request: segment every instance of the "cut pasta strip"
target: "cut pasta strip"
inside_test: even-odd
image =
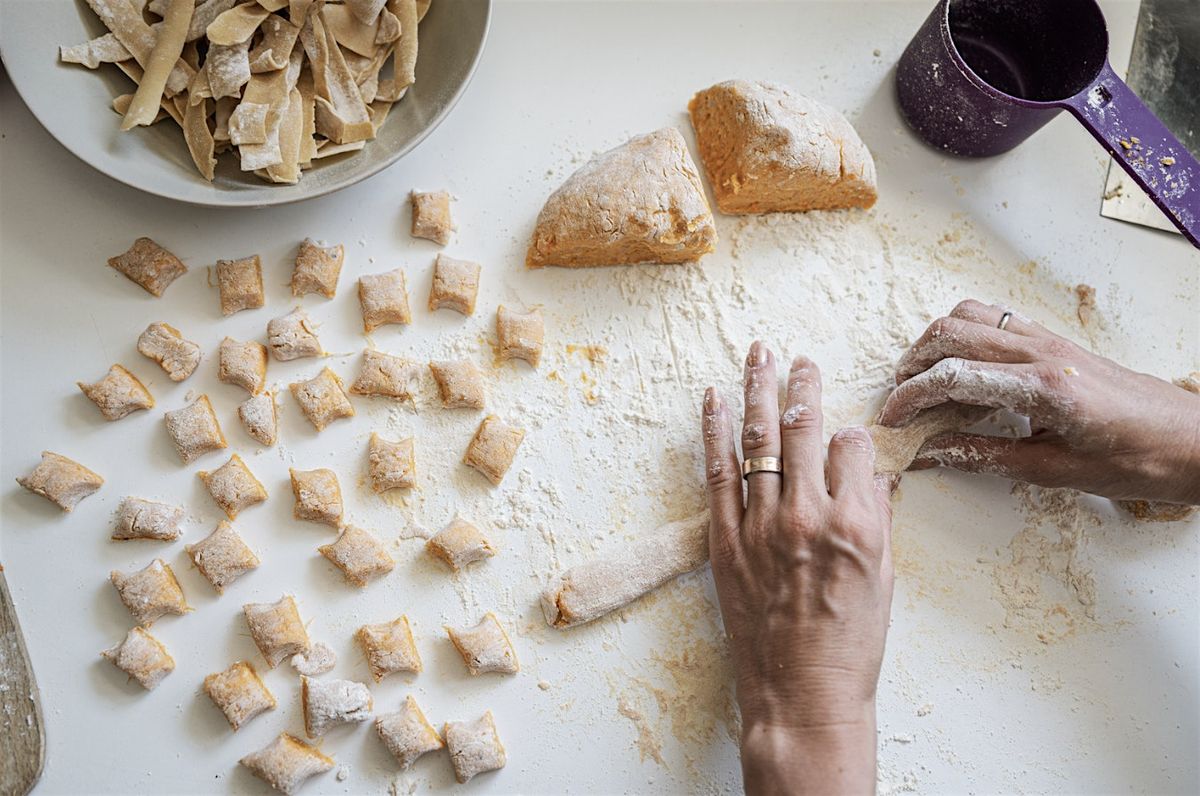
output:
[[[234,260],[217,260],[216,271],[219,290],[221,311],[225,317],[243,310],[261,308],[265,303],[265,298],[260,257],[257,254]]]
[[[247,434],[264,446],[273,446],[277,440],[278,434],[278,423],[277,410],[274,393],[270,391],[263,391],[248,398],[238,406],[238,416]]]
[[[333,371],[326,367],[315,377],[307,381],[289,384],[289,388],[306,417],[318,432],[336,420],[353,416],[355,411],[347,396],[341,380]]]
[[[121,125],[122,131],[127,131],[136,126],[151,124],[157,115],[170,76],[181,55],[195,5],[194,0],[170,0],[162,23],[154,34],[155,41],[146,61],[142,62],[144,74]]]
[[[413,384],[418,371],[417,366],[400,357],[391,355],[372,349],[365,349],[359,374],[350,387],[350,392],[357,395],[389,397],[404,400],[412,400],[414,396]]]
[[[239,43],[225,46],[219,45],[210,45],[204,67],[207,72],[211,96],[215,99],[227,97],[240,98],[242,87],[249,82],[251,75],[251,67],[249,51],[250,39]]]
[[[267,327],[268,345],[277,360],[286,361],[300,358],[321,356],[324,352],[315,333],[315,325],[301,309],[297,308],[287,315],[270,320]]]
[[[243,609],[252,638],[270,667],[274,668],[282,661],[297,653],[307,652],[311,644],[309,637],[299,614],[294,597],[285,594],[277,603],[253,603],[244,605]]]
[[[183,534],[180,525],[185,513],[184,508],[133,497],[124,497],[118,507],[111,537],[114,540],[130,540],[143,539],[161,541],[173,541]]]
[[[161,559],[156,559],[141,570],[126,574],[114,569],[110,574],[110,580],[117,591],[121,601],[129,611],[136,623],[144,627],[149,627],[159,618],[167,614],[182,615],[190,611],[182,590],[170,566]]]
[[[153,397],[137,377],[121,365],[115,363],[100,381],[92,383],[77,382],[77,385],[84,395],[96,405],[107,421],[119,420],[138,410],[147,410],[156,405]]]
[[[147,690],[153,690],[175,667],[175,662],[162,644],[141,626],[134,626],[120,643],[101,652],[101,656],[108,660]]]
[[[199,571],[213,586],[219,594],[224,592],[224,588],[245,574],[257,568],[261,563],[259,558],[245,542],[229,522],[222,520],[211,534],[199,542],[185,546],[185,550]]]
[[[320,738],[336,725],[361,722],[371,719],[373,702],[370,692],[364,684],[346,680],[322,680],[301,676],[301,696],[306,734],[311,738]]]
[[[265,386],[267,362],[267,351],[265,346],[255,341],[240,342],[230,337],[225,337],[218,348],[218,379],[222,382],[240,387],[252,395],[259,393]]]
[[[189,377],[195,370],[201,360],[201,350],[198,344],[183,338],[179,330],[165,323],[157,322],[149,325],[137,340],[137,350],[143,355],[157,362],[172,381],[181,381]]]
[[[428,308],[432,311],[442,308],[451,309],[466,316],[473,314],[478,292],[481,267],[478,263],[450,257],[440,253],[436,257]]]
[[[250,69],[252,73],[271,72],[285,68],[300,31],[298,26],[278,15],[272,14],[266,18],[260,28],[262,37],[249,54]]]
[[[210,182],[214,179],[217,161],[215,157],[215,142],[208,125],[212,104],[210,100],[203,99],[197,104],[188,104],[185,110],[182,127],[187,148],[199,173]],[[150,124],[157,121],[157,117],[145,124]]]
[[[267,166],[265,170],[266,179],[276,183],[293,184],[299,181],[300,173],[300,165],[304,119],[303,98],[298,88],[291,88],[288,95],[288,102],[282,116],[278,134],[281,160],[279,164]]]
[[[366,107],[340,48],[325,24],[322,13],[310,14],[299,35],[311,64],[314,78],[317,132],[337,143],[341,144],[368,140],[374,133]]]
[[[108,259],[108,265],[118,271],[156,297],[160,297],[169,285],[176,279],[186,273],[187,267],[174,255],[147,237],[139,237],[126,252]]]
[[[210,45],[229,46],[248,41],[270,13],[266,8],[253,2],[232,7],[215,18],[206,28],[206,35]]]
[[[382,542],[368,532],[354,526],[346,525],[334,543],[320,546],[318,550],[321,554],[342,571],[347,582],[356,587],[363,588],[371,581],[381,577],[392,571],[395,563]]]
[[[326,247],[320,246],[310,238],[306,238],[300,245],[295,261],[291,281],[292,294],[297,297],[310,293],[319,293],[327,298],[332,298],[336,295],[337,283],[344,261],[344,250],[342,244]]]
[[[455,228],[451,219],[450,206],[451,197],[447,191],[427,192],[412,191],[411,195],[412,213],[412,236],[433,241],[443,246],[449,242],[451,233]]]
[[[406,616],[402,615],[394,621],[360,626],[354,637],[363,650],[368,665],[375,681],[380,682],[386,676],[396,673],[419,673],[422,669],[422,663],[413,638],[409,621]]]
[[[368,468],[372,489],[378,493],[398,488],[412,489],[416,484],[414,439],[408,438],[394,442],[383,439],[377,433],[372,433],[369,444]]]
[[[187,464],[204,454],[226,448],[227,444],[207,395],[201,395],[196,401],[184,408],[165,413],[164,418],[168,432],[183,463]]]
[[[392,77],[386,81],[381,81],[379,98],[391,101],[398,101],[403,95],[407,88],[415,83],[415,66],[418,54],[418,22],[419,14],[415,0],[393,0],[392,12],[397,17],[402,37],[397,41],[393,64]]]
[[[468,628],[445,627],[446,632],[465,663],[470,674],[475,675],[492,672],[512,675],[520,670],[514,647],[493,612],[488,612],[476,626]]]
[[[545,328],[541,312],[536,309],[526,313],[515,312],[502,305],[497,310],[497,333],[500,358],[504,360],[519,359],[526,361],[535,368],[539,365],[544,343]]]
[[[436,730],[428,721],[413,697],[408,695],[400,710],[393,713],[377,716],[375,723],[376,732],[383,743],[400,765],[401,770],[408,770],[415,761],[425,754],[443,748],[446,744]]]
[[[483,377],[478,368],[469,360],[435,361],[429,363],[429,368],[438,389],[443,406],[447,408],[458,408],[481,409],[485,407],[485,391]]]
[[[495,550],[491,543],[476,526],[456,516],[445,528],[427,541],[426,546],[429,553],[445,562],[451,569],[458,571],[469,564],[495,555]]]
[[[130,53],[139,66],[145,67],[149,61],[158,36],[128,0],[87,0],[88,4],[113,35]],[[171,96],[186,89],[194,73],[193,69],[180,59],[176,61],[167,78],[165,88],[167,95]]]
[[[445,726],[443,732],[457,780],[460,784],[466,783],[478,774],[500,769],[506,765],[506,752],[499,738],[491,711],[487,711],[478,719],[472,722],[448,722]]]
[[[223,714],[234,731],[262,713],[275,708],[278,704],[250,662],[237,661],[224,671],[208,675],[203,682],[204,691]]]
[[[228,129],[230,141],[235,146],[240,146],[255,144],[266,144],[268,137],[268,114],[271,108],[269,103],[252,102],[244,99],[233,110],[228,121]]]
[[[358,22],[363,25],[371,25],[375,24],[380,13],[386,4],[386,0],[347,0],[345,6],[351,11]]]
[[[388,324],[410,324],[412,320],[408,299],[404,274],[402,270],[398,268],[388,272],[361,276],[359,282],[359,297],[363,320],[364,330],[368,333],[381,326]]]
[[[525,436],[525,430],[508,425],[496,415],[489,415],[481,423],[464,456],[464,463],[480,472],[494,485],[499,485],[510,467]]]
[[[64,63],[70,63],[83,65],[90,69],[96,69],[103,63],[114,63],[131,59],[132,55],[111,32],[77,45],[60,47],[60,60]]]
[[[327,772],[333,768],[335,761],[318,750],[287,733],[281,733],[271,744],[242,758],[239,763],[273,788],[285,794],[294,794],[307,780],[316,775]]]
[[[83,499],[97,491],[104,482],[103,478],[91,470],[65,456],[49,451],[42,451],[40,462],[28,476],[16,479],[18,484],[28,490],[49,500],[66,512],[70,512]]]
[[[254,476],[236,452],[227,462],[215,471],[200,471],[198,475],[210,493],[214,500],[230,519],[235,519],[240,512],[267,499],[267,493],[264,487]]]
[[[339,483],[335,473],[328,469],[318,469],[307,471],[289,469],[294,498],[294,516],[299,519],[322,523],[335,528],[340,528],[343,513],[343,501]]]

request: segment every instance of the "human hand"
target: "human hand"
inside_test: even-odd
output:
[[[753,792],[873,793],[875,786],[875,697],[890,612],[893,582],[889,483],[874,476],[874,445],[864,428],[843,429],[833,436],[828,448],[828,488],[822,430],[820,373],[816,365],[804,358],[794,360],[788,378],[784,411],[780,416],[775,360],[764,345],[753,344],[745,368],[745,415],[741,436],[746,457],[780,457],[784,473],[754,472],[747,479],[745,500],[730,411],[713,387],[707,390],[702,411],[710,518],[710,556],[725,628],[731,643],[743,726],[742,760],[746,791]]]
[[[878,418],[881,425],[902,426],[923,409],[950,401],[1006,409],[1031,419],[1032,436],[1016,439],[963,434],[944,436],[925,444],[914,466],[946,466],[971,472],[991,473],[1044,486],[1070,487],[1115,499],[1143,499],[1192,504],[1200,502],[1200,397],[1153,376],[1137,373],[1089,351],[1014,313],[1003,330],[998,327],[1005,310],[968,299],[932,324],[897,364],[897,385]]]

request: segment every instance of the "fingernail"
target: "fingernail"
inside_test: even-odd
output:
[[[751,365],[756,367],[760,367],[767,364],[769,355],[767,347],[760,341],[755,341],[751,347],[748,360]]]
[[[710,387],[706,389],[704,399],[704,411],[706,415],[714,415],[719,412],[722,404],[720,396],[714,387]]]
[[[808,360],[805,356],[801,355],[793,358],[790,368],[791,373],[804,369],[808,365]]]

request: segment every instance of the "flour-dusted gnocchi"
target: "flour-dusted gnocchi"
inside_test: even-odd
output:
[[[324,352],[315,331],[315,325],[302,309],[298,308],[288,314],[271,320],[267,327],[268,345],[276,359],[280,361],[287,361],[303,358],[321,356]]]
[[[266,490],[245,464],[239,455],[235,453],[224,465],[213,471],[200,471],[198,475],[217,504],[232,521],[241,511],[266,500],[268,496]]]
[[[508,425],[496,415],[490,415],[483,420],[468,447],[464,457],[464,462],[481,473],[491,481],[493,485],[499,485],[510,467],[525,436],[525,430]]]
[[[476,526],[459,517],[455,517],[446,527],[427,541],[426,548],[430,554],[440,559],[456,571],[473,562],[494,556],[495,550],[491,543]]]
[[[290,665],[300,674],[307,676],[315,676],[329,672],[336,666],[338,657],[335,651],[327,645],[320,641],[311,643],[309,650],[305,653],[297,653],[290,657]]]
[[[119,364],[114,364],[102,379],[93,383],[76,382],[79,388],[87,398],[96,405],[106,420],[113,421],[118,420],[138,410],[147,410],[156,405],[153,397],[143,384],[135,375]]]
[[[195,371],[201,359],[201,350],[199,345],[194,342],[184,339],[178,329],[162,322],[150,323],[137,340],[137,349],[139,353],[158,363],[172,381],[178,382],[186,379]]]
[[[410,324],[412,320],[404,273],[398,268],[387,272],[362,276],[359,280],[359,297],[364,329],[368,333],[381,326],[391,324]]]
[[[472,722],[449,722],[445,724],[443,733],[457,780],[460,784],[465,783],[478,774],[503,768],[507,761],[506,752],[499,738],[491,711],[487,711],[478,719]]]
[[[238,416],[247,434],[264,446],[270,446],[275,444],[278,434],[278,416],[274,393],[268,390],[250,396],[238,406]]]
[[[294,516],[298,519],[322,523],[335,528],[340,528],[343,512],[343,501],[339,483],[335,473],[331,470],[324,468],[307,471],[293,469],[289,470],[294,499]]]
[[[345,525],[335,543],[319,546],[318,551],[341,570],[347,582],[359,588],[365,587],[369,582],[389,573],[394,567],[395,563],[383,543],[367,531],[350,525]]]
[[[252,665],[245,661],[237,661],[225,670],[208,675],[203,682],[204,691],[222,712],[233,730],[237,731],[241,726],[262,713],[276,708],[277,702]]]
[[[503,360],[522,359],[536,369],[540,361],[544,344],[545,328],[541,311],[537,309],[524,313],[512,311],[502,305],[497,310],[497,331],[499,355]]]
[[[475,262],[450,257],[440,253],[436,256],[431,290],[429,298],[429,309],[432,311],[443,308],[454,310],[466,316],[473,314],[475,308],[479,285],[481,266]]]
[[[294,794],[307,780],[316,775],[330,771],[336,762],[317,749],[286,733],[281,733],[271,744],[242,758],[239,762],[254,775],[283,794]]]
[[[436,730],[428,721],[413,697],[408,695],[399,711],[378,716],[375,722],[376,732],[383,743],[399,764],[402,770],[406,770],[424,754],[443,748],[446,744]]]
[[[98,474],[65,456],[49,451],[42,451],[40,462],[29,475],[16,479],[18,484],[26,489],[47,499],[60,507],[63,511],[70,512],[83,499],[97,491],[104,484],[104,479]]]
[[[364,655],[373,677],[376,682],[393,673],[419,673],[422,669],[422,663],[414,641],[409,622],[406,616],[402,615],[394,621],[363,625],[356,631],[355,638],[364,651]]]
[[[285,595],[274,603],[252,603],[242,606],[252,638],[271,669],[294,654],[305,652],[310,648],[311,643],[304,624],[301,620],[294,597],[290,595]]]
[[[476,365],[468,360],[456,360],[452,361],[430,361],[429,368],[437,387],[444,408],[458,408],[481,409],[485,407],[485,388],[482,374]]]
[[[120,643],[101,652],[101,656],[108,660],[147,690],[153,690],[175,667],[175,662],[164,646],[148,632],[140,626],[134,626]]]
[[[118,507],[111,536],[112,540],[134,540],[141,539],[161,541],[174,541],[183,533],[180,525],[185,513],[184,508],[133,497],[124,497]]]
[[[309,293],[319,293],[327,298],[333,298],[336,294],[337,284],[344,260],[344,247],[340,244],[324,248],[310,238],[306,238],[300,245],[295,261],[291,282],[291,289],[294,296],[299,297]]]
[[[216,271],[222,315],[228,316],[243,310],[262,308],[265,303],[265,298],[260,257],[256,254],[235,260],[217,260]]]
[[[258,393],[265,387],[267,364],[267,348],[256,341],[241,342],[226,336],[220,344],[218,351],[218,379],[225,383],[240,387],[253,395]]]
[[[182,615],[191,610],[187,603],[182,590],[170,566],[161,559],[156,559],[143,569],[126,574],[114,569],[110,574],[110,579],[122,602],[129,611],[136,623],[144,627],[149,627],[159,618],[167,614]]]
[[[229,522],[222,520],[214,531],[201,541],[185,546],[185,550],[201,574],[211,583],[218,593],[223,593],[225,587],[248,572],[260,566],[260,558],[245,542]]]
[[[293,383],[289,385],[289,389],[306,417],[318,432],[336,420],[353,416],[355,411],[347,395],[341,379],[326,366],[317,376],[307,381]]]
[[[388,397],[408,401],[412,401],[415,391],[414,384],[418,371],[417,366],[402,358],[372,349],[364,349],[360,372],[350,388],[350,392],[357,395]]]
[[[372,433],[369,442],[368,471],[372,489],[378,493],[398,488],[414,488],[416,475],[414,442],[411,437],[395,442],[385,440],[376,433]]]
[[[371,719],[373,704],[372,695],[364,684],[346,680],[323,680],[301,676],[301,697],[306,733],[310,738],[320,738],[333,727],[341,724],[361,722]]]
[[[450,207],[451,196],[447,191],[427,192],[415,192],[411,193],[412,217],[412,225],[411,234],[415,237],[427,239],[444,246],[449,242],[451,233],[455,228],[451,218]]]
[[[470,674],[475,675],[491,672],[510,674],[520,671],[514,647],[493,612],[488,612],[478,624],[469,628],[444,627],[448,636],[462,657]]]
[[[160,297],[168,286],[176,279],[186,273],[187,267],[174,255],[148,237],[139,237],[126,252],[108,259],[108,265],[118,271],[156,297]]]
[[[184,408],[164,413],[164,419],[168,432],[183,463],[187,464],[206,453],[227,448],[227,442],[221,430],[210,401],[207,395],[201,395],[193,402]]]

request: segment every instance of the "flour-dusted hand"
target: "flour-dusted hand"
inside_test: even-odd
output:
[[[1045,486],[1075,488],[1114,499],[1141,499],[1200,504],[1200,397],[1160,379],[1132,371],[1085,349],[1012,312],[1000,329],[1006,310],[968,299],[934,322],[898,363],[897,386],[879,417],[882,425],[902,426],[927,407],[952,402],[1006,409],[1029,418],[1033,432],[1028,438],[1006,438],[957,433],[931,441],[922,450],[915,466],[947,466],[967,471],[996,474]]]
[[[760,343],[755,343],[746,362],[742,446],[746,458],[773,457],[781,459],[783,472],[753,472],[747,478],[747,496],[743,501],[742,470],[735,451],[732,414],[713,387],[707,391],[702,408],[710,518],[710,556],[725,628],[731,640],[743,726],[742,749],[743,770],[747,792],[873,793],[875,785],[875,698],[891,604],[893,573],[890,545],[891,513],[887,480],[874,476],[874,444],[864,428],[842,429],[828,445],[828,487],[822,429],[820,373],[815,364],[800,356],[791,365],[782,417],[779,412],[776,367],[772,354]]]

